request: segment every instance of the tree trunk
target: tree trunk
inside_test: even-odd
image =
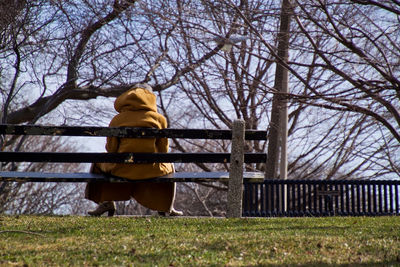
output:
[[[276,68],[274,88],[276,90],[273,97],[273,101],[271,113],[270,130],[269,130],[267,158],[265,177],[269,179],[274,179],[278,177],[277,173],[278,167],[279,148],[282,147],[281,142],[281,136],[287,133],[287,126],[286,130],[282,131],[282,126],[285,126],[285,121],[282,121],[282,114],[286,114],[285,110],[286,108],[286,95],[288,92],[288,70],[281,64],[277,62]],[[282,2],[280,20],[280,29],[278,35],[278,49],[277,54],[286,64],[288,61],[289,40],[290,34],[291,6],[289,0],[283,0]],[[287,117],[283,120],[287,121]],[[286,154],[285,156],[281,158],[286,158]]]

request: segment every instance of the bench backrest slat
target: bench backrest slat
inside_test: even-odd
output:
[[[110,163],[151,163],[160,162],[189,163],[193,162],[202,163],[230,163],[230,153],[73,153],[51,152],[0,152],[0,162],[63,162],[70,163],[74,162],[89,163],[109,162]],[[245,153],[244,156],[245,163],[262,163],[266,161],[266,153]]]
[[[67,126],[49,126],[27,125],[18,125],[0,124],[0,134],[17,135],[39,135],[62,136],[97,136],[101,137],[110,136],[136,138],[159,138],[163,137],[170,138],[205,139],[213,139],[230,140],[232,137],[232,130],[198,129],[163,129],[145,128],[123,127],[89,127]],[[245,140],[267,140],[267,131],[253,130],[245,130]]]

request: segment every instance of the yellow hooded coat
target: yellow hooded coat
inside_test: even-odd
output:
[[[132,197],[136,199],[139,203],[151,209],[161,211],[169,211],[173,204],[175,193],[175,183],[155,183],[151,182],[131,183],[97,183],[88,183],[86,194],[87,198],[98,203],[105,201],[111,201],[128,200]],[[117,98],[114,104],[115,110],[119,113],[110,121],[109,127],[116,127],[125,126],[132,127],[145,127],[162,129],[167,127],[166,118],[157,112],[156,97],[153,93],[145,89],[140,88],[136,88],[127,91]],[[129,179],[143,179],[166,175],[174,171],[173,164],[167,163],[133,164],[113,163],[101,163],[92,165],[92,172],[98,173],[101,172]],[[168,152],[169,144],[167,138],[129,138],[107,137],[106,150],[111,153],[123,153],[127,152],[140,153],[155,153],[159,152],[164,153]]]

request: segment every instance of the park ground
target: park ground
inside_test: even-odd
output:
[[[279,265],[294,266],[324,266],[328,265],[341,266],[357,265],[368,266],[400,266],[400,217],[336,217],[314,218],[248,218],[236,219],[214,218],[175,218],[118,216],[110,218],[106,217],[58,216],[0,216],[0,266],[275,266]]]

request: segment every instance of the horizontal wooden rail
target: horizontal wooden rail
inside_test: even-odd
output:
[[[104,174],[82,173],[54,173],[32,172],[4,172],[0,172],[0,181],[17,182],[94,182],[92,181],[101,182],[128,182],[132,183],[145,181],[158,182],[228,182],[229,178],[229,172],[182,172],[172,173],[164,176],[142,180],[130,180]],[[261,183],[264,179],[264,174],[259,172],[245,172],[243,176],[245,183]]]
[[[62,136],[97,136],[101,137],[108,136],[135,138],[159,138],[163,137],[170,138],[206,139],[220,139],[229,140],[232,138],[232,134],[231,130],[198,129],[164,129],[144,128],[122,127],[94,127],[62,126],[49,126],[27,125],[20,125],[0,124],[0,134],[17,135],[39,135]],[[253,130],[245,130],[245,140],[267,140],[267,131]]]
[[[194,162],[201,163],[230,163],[230,153],[73,153],[51,152],[0,152],[0,162],[58,162],[73,163],[71,162],[92,163],[106,162],[113,163],[134,163],[138,164],[160,162],[183,163],[190,163]],[[244,158],[245,163],[262,163],[266,161],[266,153],[245,153]]]

